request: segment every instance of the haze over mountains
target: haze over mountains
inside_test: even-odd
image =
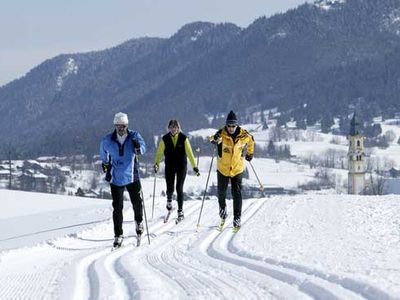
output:
[[[22,156],[59,155],[78,153],[97,153],[100,138],[112,128],[112,117],[115,112],[122,111],[129,113],[132,127],[142,132],[151,148],[153,135],[162,133],[169,118],[180,118],[185,131],[208,126],[208,117],[235,110],[243,121],[253,112],[277,107],[285,118],[312,124],[319,120],[348,115],[356,106],[366,120],[376,115],[390,117],[400,110],[399,92],[400,80],[400,2],[393,0],[365,0],[325,1],[302,5],[285,13],[268,18],[260,18],[244,29],[232,24],[215,24],[200,22],[185,25],[169,39],[155,38],[133,39],[113,48],[90,53],[61,55],[44,62],[19,79],[0,88],[0,109],[4,116],[0,120],[0,137],[3,142],[0,147],[3,154],[12,147]]]

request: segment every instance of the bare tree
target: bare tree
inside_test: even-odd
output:
[[[282,140],[283,138],[283,129],[281,127],[277,126],[270,128],[270,140],[274,141],[272,142],[277,142]]]
[[[336,176],[329,169],[325,168],[319,168],[315,171],[314,175],[315,179],[307,182],[298,186],[300,188],[304,190],[314,190],[329,189],[336,188]]]
[[[318,167],[317,166],[317,159],[315,154],[311,152],[309,152],[307,157],[306,157],[303,159],[304,163],[308,164],[310,168],[310,169]]]
[[[384,135],[386,139],[389,144],[393,142],[395,140],[396,136],[395,132],[393,130],[390,130],[386,131]]]
[[[340,145],[341,144],[341,140],[339,136],[333,136],[330,142],[332,144]]]
[[[386,158],[387,157],[377,156],[370,156],[367,162],[366,168],[367,172],[374,172],[374,171],[379,174],[383,172],[381,171],[387,170],[391,168],[396,166],[396,164],[394,160]]]
[[[290,139],[294,139],[296,141],[305,141],[304,132],[305,132],[304,130],[296,129],[294,130],[289,130],[287,133],[287,137],[290,141]]]
[[[93,190],[97,188],[99,182],[98,181],[98,174],[97,174],[94,172],[93,172],[91,180],[91,184],[90,185],[91,189],[93,189]]]
[[[370,174],[369,183],[369,185],[365,192],[366,194],[377,195],[382,195],[384,191],[384,186],[385,188],[386,181],[385,177],[380,175],[377,173],[373,174]]]

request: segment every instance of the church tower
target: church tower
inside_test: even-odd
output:
[[[359,127],[359,123],[357,122],[355,112],[350,125],[350,132],[348,137],[349,141],[348,160],[348,194],[361,194],[365,187],[365,175],[366,169],[365,162],[364,139],[360,132]]]

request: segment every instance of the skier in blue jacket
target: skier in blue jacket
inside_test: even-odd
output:
[[[104,173],[106,173],[106,180],[110,182],[112,198],[114,233],[115,237],[113,247],[120,247],[123,240],[123,231],[122,227],[123,221],[123,194],[126,187],[133,207],[136,226],[136,232],[139,237],[143,232],[143,217],[142,213],[143,209],[141,194],[141,185],[139,175],[139,168],[137,156],[145,153],[146,149],[145,143],[141,135],[136,131],[128,129],[128,116],[124,113],[120,112],[115,114],[114,121],[115,130],[103,138],[100,144],[100,157],[102,161],[102,168]]]

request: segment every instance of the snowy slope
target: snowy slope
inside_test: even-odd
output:
[[[163,224],[164,199],[156,196],[154,218],[150,218],[152,198],[146,195],[146,205],[151,244],[144,238],[140,248],[134,246],[135,236],[131,206],[126,202],[124,227],[125,233],[125,247],[111,253],[110,248],[113,239],[112,224],[109,219],[93,224],[84,229],[78,228],[72,233],[63,233],[35,246],[6,250],[7,242],[3,242],[0,254],[0,299],[314,299],[400,299],[400,203],[395,196],[369,197],[338,195],[319,195],[284,196],[246,200],[243,205],[242,228],[236,235],[231,233],[232,202],[228,201],[229,218],[227,227],[221,234],[214,228],[218,219],[216,198],[205,202],[199,230],[196,230],[201,201],[186,201],[184,206],[186,219],[177,226],[173,221]],[[25,199],[24,216],[29,220],[29,209],[42,201],[43,209],[48,210],[51,195],[42,195],[41,200],[19,195],[13,191],[12,198]],[[71,208],[68,197],[58,198],[60,210],[50,207],[53,214],[74,223],[76,215],[64,214]],[[87,215],[87,221],[102,219],[104,207],[93,211]],[[82,199],[81,210],[89,213],[88,204]],[[30,232],[32,224],[26,223],[20,231]],[[2,191],[1,199],[12,196],[6,191]],[[14,210],[10,216],[18,215]]]
[[[34,193],[17,191],[0,190],[0,201],[1,205],[0,216],[0,250],[31,245],[65,234],[75,233],[77,230],[82,229],[102,221],[109,219],[111,211],[111,201],[76,197],[70,197],[51,194]]]

